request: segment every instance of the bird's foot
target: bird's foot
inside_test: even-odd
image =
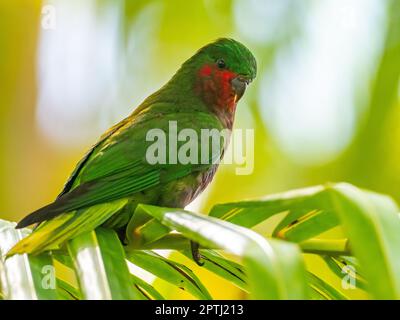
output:
[[[199,250],[199,243],[192,241],[190,241],[191,247],[191,251],[193,260],[195,261],[197,265],[202,266],[204,265],[204,261],[202,261],[202,257]]]

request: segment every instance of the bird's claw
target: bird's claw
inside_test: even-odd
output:
[[[199,243],[192,241],[190,241],[191,247],[191,252],[193,260],[195,261],[197,265],[202,266],[204,265],[204,261],[202,261],[202,257],[199,250]]]

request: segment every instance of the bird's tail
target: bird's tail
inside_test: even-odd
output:
[[[68,240],[79,235],[93,230],[102,224],[112,216],[125,207],[129,199],[120,199],[112,202],[100,204],[90,207],[62,214],[50,220],[44,222],[29,235],[17,243],[7,254],[7,256],[26,253],[33,254],[37,254],[43,251],[54,249]]]

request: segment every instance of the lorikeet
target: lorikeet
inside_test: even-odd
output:
[[[187,128],[194,130],[200,139],[200,131],[204,129],[231,130],[233,124],[237,102],[243,95],[247,85],[256,77],[256,60],[250,51],[242,44],[232,39],[223,38],[201,48],[198,52],[185,62],[169,82],[156,92],[148,97],[131,115],[114,126],[100,138],[78,164],[58,198],[52,203],[31,213],[18,223],[17,228],[22,228],[36,223],[40,224],[30,235],[19,242],[9,251],[8,255],[23,253],[36,254],[62,244],[67,240],[102,225],[123,233],[136,207],[140,203],[171,207],[184,207],[200,194],[211,181],[219,164],[214,160],[222,158],[226,145],[208,153],[208,161],[199,161],[192,163],[171,162],[169,157],[165,163],[150,164],[146,156],[148,148],[153,142],[145,138],[149,130],[157,128],[163,130],[168,138],[171,121],[175,122],[178,131]],[[178,141],[178,148],[185,142]]]

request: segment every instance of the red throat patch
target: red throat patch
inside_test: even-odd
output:
[[[236,110],[237,97],[232,89],[231,80],[235,78],[237,74],[231,71],[225,69],[223,70],[219,69],[217,66],[206,64],[199,70],[198,75],[198,80],[196,89],[203,97],[207,104],[208,103],[214,105],[220,109],[225,109],[232,113]]]

